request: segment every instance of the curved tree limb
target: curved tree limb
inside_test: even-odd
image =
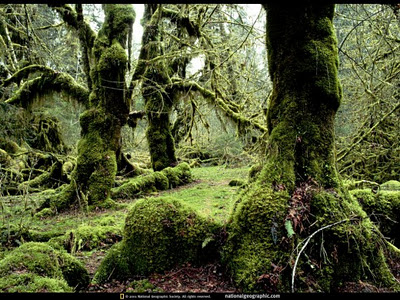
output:
[[[34,73],[38,71],[45,72],[54,72],[52,69],[42,65],[31,65],[21,69],[16,72],[10,77],[9,78],[4,80],[3,82],[3,86],[6,87],[13,83],[17,83],[17,84],[22,80],[27,79],[29,75]]]
[[[62,18],[64,22],[77,31],[82,47],[82,53],[83,69],[86,75],[87,80],[88,88],[91,89],[92,85],[90,73],[91,67],[91,54],[95,39],[96,39],[96,34],[91,28],[89,24],[84,21],[83,15],[82,4],[76,4],[76,11],[69,4],[50,4],[49,2],[48,6],[52,7],[56,11],[57,11]]]
[[[50,91],[59,92],[65,92],[77,101],[87,107],[88,106],[89,90],[79,84],[68,74],[60,72],[57,72],[47,67],[39,65],[33,65],[21,69],[4,82],[5,87],[13,82],[17,82],[28,77],[31,73],[40,72],[41,75],[25,82],[12,97],[4,101],[11,104],[17,104],[27,108],[34,101],[34,97],[39,94],[45,94]]]
[[[210,104],[215,104],[217,108],[221,110],[227,117],[234,121],[237,125],[256,128],[257,129],[264,133],[268,131],[266,127],[255,120],[248,119],[240,113],[236,111],[230,104],[229,100],[224,99],[220,96],[208,89],[203,87],[194,81],[188,81],[178,80],[173,83],[174,87],[181,89],[185,91],[196,91],[200,93]]]

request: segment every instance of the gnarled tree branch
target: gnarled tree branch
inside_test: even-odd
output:
[[[78,102],[86,106],[88,106],[89,91],[84,87],[76,82],[69,74],[55,71],[47,67],[39,65],[32,65],[19,70],[3,83],[5,87],[14,82],[19,82],[20,80],[28,78],[29,75],[40,71],[40,75],[23,83],[16,93],[10,98],[6,100],[7,103],[20,105],[24,107],[28,107],[33,102],[36,95],[49,93],[49,91],[60,92],[64,92],[75,99]]]

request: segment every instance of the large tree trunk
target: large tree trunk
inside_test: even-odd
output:
[[[236,282],[246,290],[289,291],[294,287],[302,290],[333,291],[344,282],[364,280],[374,281],[383,286],[393,286],[395,281],[386,264],[382,247],[384,243],[376,228],[359,205],[342,186],[335,165],[334,130],[334,118],[341,99],[341,89],[337,75],[338,60],[337,45],[332,22],[334,10],[334,5],[305,4],[295,5],[267,4],[267,42],[269,70],[273,83],[273,93],[270,100],[267,118],[269,134],[265,164],[257,179],[240,195],[228,226],[229,237],[225,248],[224,259],[231,271]]]
[[[161,5],[157,6],[150,4],[145,6],[144,22],[146,22],[142,40],[142,47],[137,68],[135,69],[134,79],[139,79],[139,76],[143,76],[142,92],[145,103],[145,111],[148,122],[148,127],[146,133],[152,165],[154,171],[159,171],[167,167],[174,165],[177,161],[175,154],[175,149],[174,140],[171,132],[170,115],[172,111],[173,100],[171,96],[171,91],[166,87],[170,84],[170,80],[165,60],[159,58],[162,54],[159,28],[162,16],[162,10]]]
[[[90,205],[100,206],[110,200],[110,191],[113,186],[117,169],[117,161],[120,157],[121,141],[121,129],[128,120],[129,108],[125,95],[126,90],[125,77],[128,62],[125,50],[129,31],[135,19],[135,14],[132,6],[113,4],[105,4],[103,8],[105,13],[105,21],[95,40],[88,59],[91,63],[90,68],[90,73],[92,89],[89,98],[89,108],[80,116],[81,132],[81,138],[78,143],[78,155],[76,168],[72,175],[71,185],[63,191],[54,204],[57,208],[63,208],[75,200],[81,200]]]

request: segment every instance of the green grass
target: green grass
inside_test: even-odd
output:
[[[121,202],[116,208],[98,211],[92,211],[86,214],[78,210],[66,212],[40,218],[32,216],[32,211],[40,201],[39,195],[30,194],[28,195],[0,197],[1,206],[0,229],[1,244],[5,245],[12,227],[14,233],[22,228],[24,232],[29,231],[30,236],[27,240],[44,241],[64,234],[83,225],[92,226],[115,226],[122,230],[125,223],[125,218],[129,209],[138,199]],[[161,192],[145,197],[172,197],[180,200],[190,206],[204,216],[211,218],[215,221],[223,224],[228,218],[237,194],[240,188],[229,186],[229,182],[235,179],[246,180],[249,168],[228,168],[216,166],[212,167],[195,168],[191,170],[194,182],[174,189]],[[14,247],[25,241],[24,237],[19,237],[13,240]],[[7,250],[0,246],[0,253]]]
[[[176,198],[181,200],[203,215],[211,218],[218,222],[225,222],[228,218],[231,209],[236,198],[239,187],[233,187],[229,186],[229,182],[234,179],[239,179],[243,180],[247,178],[249,168],[240,168],[230,169],[216,166],[218,167],[209,167],[192,169],[192,175],[195,181],[191,184],[174,190],[167,191],[162,193],[163,196]]]
[[[82,261],[94,272],[99,261],[95,257],[104,257],[103,253],[109,249],[113,242],[106,238],[101,234],[96,235],[97,240],[93,243],[94,247],[79,247],[80,242],[84,243],[93,238],[91,234],[100,233],[111,228],[115,228],[114,234],[122,234],[125,223],[125,219],[130,208],[138,199],[124,200],[116,199],[118,205],[109,209],[95,210],[85,213],[78,209],[74,211],[62,212],[55,215],[42,214],[41,216],[34,216],[33,212],[43,200],[41,194],[28,194],[24,195],[0,197],[0,262],[7,253],[19,245],[29,241],[36,241],[45,242],[51,240],[49,245],[64,246],[69,237],[74,237],[74,241],[78,242],[78,246],[72,254]],[[202,215],[212,219],[222,225],[227,221],[234,202],[241,187],[228,185],[231,180],[239,180],[246,181],[249,168],[236,168],[232,169],[216,166],[212,167],[195,168],[191,170],[194,181],[189,184],[170,190],[160,192],[145,196],[142,198],[159,197],[166,198],[170,197],[182,201]],[[141,286],[134,286],[131,291],[140,290]],[[74,236],[70,231],[74,230]]]

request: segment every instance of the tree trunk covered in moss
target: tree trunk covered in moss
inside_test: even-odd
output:
[[[337,74],[338,62],[337,44],[332,23],[335,6],[329,5],[304,3],[295,5],[271,4],[264,5],[267,12],[267,43],[269,70],[273,83],[273,90],[267,115],[267,124],[269,133],[265,163],[259,175],[240,196],[232,213],[228,227],[229,236],[223,255],[224,260],[238,285],[242,286],[245,291],[288,291],[292,290],[335,291],[345,281],[369,280],[381,286],[395,286],[395,280],[386,264],[383,251],[384,242],[377,230],[360,206],[342,186],[335,165],[334,130],[334,118],[341,99],[341,89]]]
[[[145,5],[144,22],[145,22],[142,40],[142,48],[140,53],[138,65],[135,71],[133,78],[138,80],[140,75],[143,78],[142,91],[145,103],[145,111],[148,121],[148,127],[146,133],[151,159],[152,166],[155,171],[159,171],[176,163],[174,139],[171,133],[170,115],[172,110],[173,101],[167,87],[170,82],[166,60],[158,58],[162,53],[159,28],[162,16],[162,10],[161,5]]]
[[[80,26],[80,37],[85,48],[92,47],[91,51],[87,51],[90,64],[86,66],[86,70],[90,69],[91,92],[89,96],[89,108],[80,116],[81,138],[78,143],[78,151],[77,164],[72,176],[71,185],[66,188],[54,205],[61,209],[75,199],[82,200],[90,205],[100,205],[110,199],[110,191],[113,186],[117,168],[117,161],[121,159],[121,129],[128,120],[129,108],[125,95],[126,89],[125,78],[128,60],[125,50],[129,31],[135,19],[135,14],[132,6],[112,4],[104,4],[103,8],[105,13],[105,20],[93,43],[85,41],[85,37],[93,35],[86,33],[90,29]],[[64,20],[72,15],[68,14]]]
[[[121,147],[121,129],[127,121],[129,109],[125,96],[126,87],[125,76],[127,69],[127,56],[125,52],[128,32],[134,21],[134,12],[131,6],[104,4],[105,21],[94,43],[93,54],[94,64],[91,69],[92,92],[89,97],[90,109],[83,113],[80,119],[81,129],[81,139],[78,144],[78,154],[76,174],[76,181],[80,186],[82,192],[87,194],[88,204],[98,204],[110,197],[110,191],[113,186],[117,168],[117,160]]]

